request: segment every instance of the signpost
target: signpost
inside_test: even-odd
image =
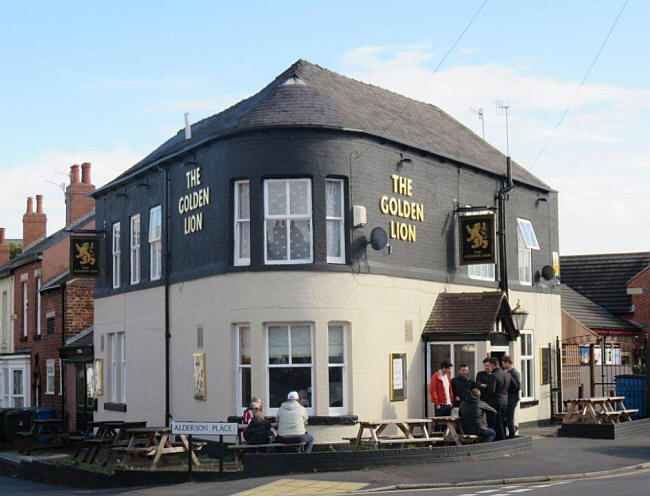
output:
[[[190,481],[192,478],[192,462],[191,458],[192,450],[192,436],[196,434],[203,436],[219,436],[220,447],[219,462],[219,472],[221,477],[223,477],[223,463],[224,453],[223,436],[233,436],[237,437],[238,433],[238,423],[214,422],[172,421],[171,426],[172,434],[177,435],[186,435],[188,439],[188,474]]]

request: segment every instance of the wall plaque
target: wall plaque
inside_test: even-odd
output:
[[[193,395],[194,399],[203,401],[207,400],[206,391],[206,382],[205,359],[205,353],[193,353]]]
[[[494,214],[488,214],[459,216],[459,259],[460,265],[483,264],[492,264],[496,263],[495,237],[495,223]]]
[[[407,372],[406,353],[390,353],[389,360],[389,385],[390,401],[404,401],[407,397]]]
[[[95,277],[99,275],[100,241],[98,236],[88,235],[74,235],[70,237],[70,272],[73,277]]]

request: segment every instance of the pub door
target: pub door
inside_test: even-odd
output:
[[[93,367],[92,363],[86,362],[76,363],[76,429],[83,432],[86,428],[86,423],[93,421],[93,412],[92,395],[91,395]]]

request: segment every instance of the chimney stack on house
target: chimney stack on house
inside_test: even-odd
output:
[[[92,211],[94,207],[94,199],[87,195],[96,188],[91,182],[91,164],[87,162],[81,164],[81,180],[80,177],[80,166],[77,164],[71,166],[70,171],[70,183],[66,189],[65,195],[66,207],[66,226],[68,226]]]
[[[10,253],[10,248],[8,243],[6,243],[5,234],[5,227],[0,228],[0,266],[4,265],[9,261]]]
[[[43,195],[36,195],[36,200],[37,204],[35,213],[33,210],[33,201],[32,197],[27,197],[27,207],[26,212],[23,216],[23,249],[27,249],[28,247],[46,236],[46,227],[47,217],[45,213],[43,213]]]

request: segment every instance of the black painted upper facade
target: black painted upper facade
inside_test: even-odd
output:
[[[108,185],[95,191],[97,227],[106,233],[102,275],[96,286],[96,297],[163,284],[169,259],[169,282],[176,282],[227,272],[271,270],[318,270],[383,274],[496,288],[497,283],[469,278],[467,268],[458,264],[457,206],[493,206],[505,173],[506,157],[439,109],[335,74],[300,60],[258,94],[192,127],[192,138],[186,141],[180,133]],[[313,261],[290,265],[265,263],[264,240],[264,180],[280,178],[309,178],[311,187],[311,225]],[[521,285],[518,281],[518,255],[517,218],[531,220],[541,249],[532,251],[532,274],[552,263],[552,252],[558,252],[557,193],[519,166],[513,164],[515,187],[509,194],[506,229],[510,288],[540,292],[545,284]],[[345,263],[327,263],[325,186],[328,178],[342,179],[345,203]],[[234,264],[234,185],[237,180],[250,181],[250,265],[238,266]],[[163,277],[151,282],[149,270],[149,211],[157,205],[163,206]],[[391,231],[390,221],[416,226],[416,241],[391,239],[392,254],[374,250],[363,242],[375,226]],[[130,284],[129,218],[140,213],[140,283]],[[383,195],[422,205],[423,219],[406,218],[382,213],[380,202]],[[111,225],[120,221],[121,284],[117,289],[112,286]],[[366,207],[367,224],[360,228],[352,226],[352,208],[355,204]],[[410,180],[411,196],[393,192],[393,174]],[[201,228],[185,235],[187,217],[201,212]],[[191,183],[191,172],[200,169],[200,184]],[[170,243],[168,260],[165,239]],[[165,213],[166,194],[169,208]]]

